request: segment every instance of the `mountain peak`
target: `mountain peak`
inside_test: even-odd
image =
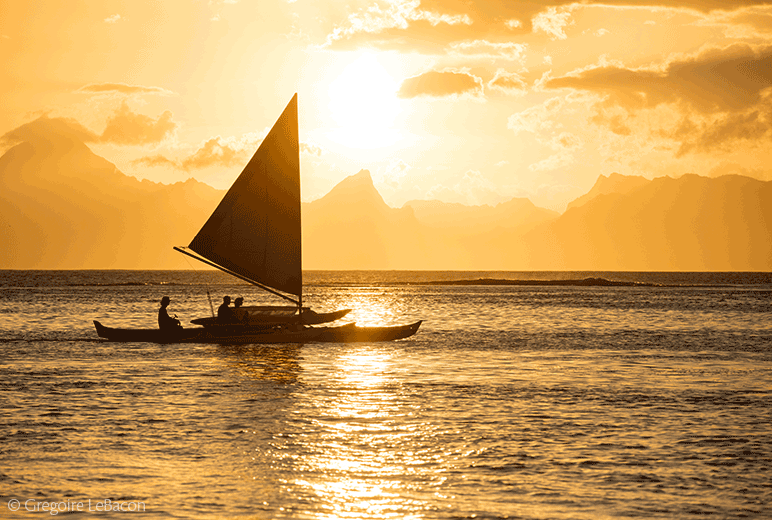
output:
[[[371,188],[375,189],[374,184],[372,180],[371,173],[366,169],[362,169],[357,173],[346,178],[340,183],[337,185],[339,186],[344,184],[352,186],[356,186],[367,189]]]
[[[346,178],[339,183],[326,195],[321,200],[344,204],[373,204],[379,206],[387,206],[382,197],[375,187],[369,170],[363,169],[357,173]]]
[[[585,204],[600,195],[617,194],[625,194],[637,189],[651,182],[646,178],[639,176],[627,176],[614,172],[607,176],[600,174],[592,189],[584,195],[576,199],[568,204],[567,210],[581,206]]]
[[[58,150],[66,151],[74,146],[85,146],[85,142],[94,141],[97,136],[75,120],[66,118],[50,118],[44,115],[35,120],[17,127],[0,137],[0,142],[7,144],[13,144],[27,142],[36,147],[44,146]]]

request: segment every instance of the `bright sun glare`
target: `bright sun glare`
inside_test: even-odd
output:
[[[379,62],[376,55],[368,53],[361,56],[345,68],[339,77],[330,84],[329,91],[330,101],[329,106],[338,127],[329,133],[328,137],[334,141],[353,148],[372,149],[390,146],[400,139],[400,134],[392,127],[400,109],[400,103],[396,96],[398,83]]]

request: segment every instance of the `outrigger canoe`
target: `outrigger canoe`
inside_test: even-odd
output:
[[[233,326],[225,326],[221,329],[215,327],[203,328],[177,329],[168,331],[157,329],[131,329],[107,327],[95,320],[94,324],[99,337],[114,342],[147,342],[168,344],[173,343],[259,344],[282,343],[339,342],[345,343],[356,342],[374,342],[389,341],[407,338],[415,334],[423,321],[418,321],[413,324],[382,327],[359,327],[354,323],[333,327],[306,327],[298,330],[278,329],[239,329]]]
[[[327,313],[317,313],[303,306],[303,278],[301,244],[300,151],[297,98],[295,94],[247,164],[213,212],[187,247],[174,246],[175,250],[292,303],[291,306],[264,306],[231,308],[236,320],[224,323],[213,317],[197,318],[191,321],[199,327],[167,331],[156,329],[123,329],[106,327],[94,321],[99,336],[114,341],[250,343],[281,343],[387,341],[405,338],[416,333],[421,323],[383,327],[359,327],[354,324],[338,326],[311,326],[335,321],[350,313],[350,308]]]

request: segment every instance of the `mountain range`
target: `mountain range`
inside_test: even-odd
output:
[[[347,178],[318,200],[302,204],[304,269],[561,270],[661,270],[772,271],[772,183],[736,175],[711,178],[688,174],[678,178],[662,177],[649,180],[640,176],[601,175],[589,192],[570,203],[564,214],[537,207],[521,197],[493,206],[472,206],[414,199],[398,209],[388,206],[376,189],[367,169]],[[89,150],[83,135],[64,120],[42,118],[28,125],[22,136],[5,134],[17,141],[0,159],[0,269],[82,269],[87,268],[178,269],[190,266],[171,246],[188,244],[225,193],[193,179],[170,185],[138,180],[119,171],[113,164]]]

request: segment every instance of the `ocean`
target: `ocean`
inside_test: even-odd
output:
[[[772,518],[772,273],[306,272],[304,302],[317,310],[354,309],[345,321],[375,326],[425,320],[415,337],[388,343],[249,345],[110,343],[98,339],[91,320],[122,327],[155,327],[159,299],[171,296],[170,311],[184,321],[210,315],[225,294],[245,297],[245,304],[282,303],[220,273],[205,271],[0,271],[0,519],[64,515],[73,518],[430,519]],[[590,278],[626,282],[622,285],[533,282]],[[529,285],[451,284],[459,280],[522,280]]]

